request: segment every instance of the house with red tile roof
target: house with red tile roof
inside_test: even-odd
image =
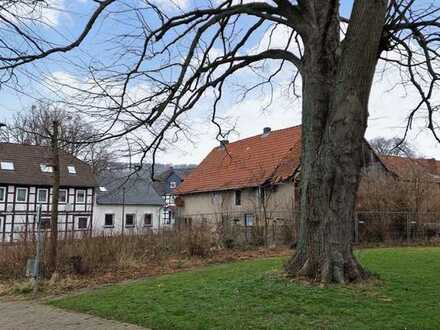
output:
[[[209,219],[222,217],[226,213],[236,222],[251,226],[263,209],[266,218],[270,212],[270,218],[279,218],[284,219],[287,215],[291,215],[297,204],[297,184],[300,167],[302,142],[301,135],[302,126],[296,126],[273,131],[269,128],[265,128],[262,134],[229,143],[225,141],[211,151],[201,163],[190,173],[176,190],[178,197],[178,217],[186,222],[191,222],[195,218]],[[383,165],[365,141],[365,164],[372,168],[384,169]]]
[[[379,155],[380,159],[390,173],[397,177],[401,180],[412,180],[416,178],[426,182],[436,183],[440,183],[440,161],[433,158],[425,159],[427,158],[414,158],[397,156]]]

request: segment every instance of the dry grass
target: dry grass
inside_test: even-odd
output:
[[[43,273],[48,275],[42,285],[43,290],[57,293],[85,287],[93,286],[173,272],[214,263],[221,263],[265,256],[285,255],[290,252],[285,248],[275,249],[260,249],[251,245],[243,246],[233,249],[226,249],[222,244],[222,240],[215,233],[204,226],[194,227],[177,230],[164,230],[157,233],[147,232],[130,235],[117,235],[109,236],[103,235],[92,237],[86,236],[80,239],[60,241],[58,251],[58,271],[60,278],[55,284],[48,279],[49,275],[43,266]],[[28,289],[28,280],[25,276],[25,267],[27,259],[35,254],[35,242],[23,242],[15,245],[4,245],[0,250],[0,294],[11,293],[26,293]]]

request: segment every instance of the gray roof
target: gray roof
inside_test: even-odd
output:
[[[97,188],[97,204],[106,205],[155,205],[164,205],[164,200],[155,190],[148,171],[142,171],[138,173],[127,173],[127,171],[121,170],[108,170],[101,175],[98,179],[99,187],[105,187],[107,191],[102,191]]]
[[[180,184],[184,179],[196,166],[188,165],[188,166],[176,168],[170,167],[166,170],[157,175],[155,179],[154,186],[155,190],[161,195],[170,194],[174,190],[170,188],[169,183],[171,181],[176,181],[177,184]]]

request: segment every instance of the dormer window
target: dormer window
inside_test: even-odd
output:
[[[9,161],[1,161],[0,163],[0,167],[2,170],[6,170],[11,171],[15,170],[15,167],[13,162]]]
[[[40,164],[40,168],[43,173],[53,173],[53,166],[52,166],[45,164]]]
[[[77,174],[77,172],[75,167],[76,166],[71,165],[67,166],[68,173],[71,174]]]
[[[176,182],[175,181],[171,181],[170,184],[170,189],[175,189],[176,187]]]

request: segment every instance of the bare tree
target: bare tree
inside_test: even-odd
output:
[[[0,131],[0,141],[5,142],[36,145],[40,145],[52,147],[52,138],[54,123],[57,122],[58,132],[57,145],[60,150],[79,158],[92,166],[94,172],[98,174],[105,168],[111,159],[111,142],[96,142],[97,131],[93,128],[91,124],[82,119],[80,115],[68,112],[62,107],[46,102],[39,102],[32,106],[30,110],[19,113],[9,122],[6,128]]]
[[[51,219],[50,224],[51,229],[50,242],[48,252],[48,270],[53,274],[57,272],[58,239],[59,193],[61,181],[60,154],[63,152],[78,156],[90,162],[96,172],[103,170],[108,164],[110,152],[108,148],[108,143],[88,143],[93,137],[93,130],[91,126],[85,122],[77,115],[72,115],[63,109],[55,106],[49,103],[40,102],[33,106],[30,111],[18,114],[1,134],[1,140],[8,142],[46,146],[51,150],[52,183]]]
[[[409,157],[416,157],[416,152],[414,148],[410,143],[406,141],[402,141],[402,139],[398,137],[388,139],[383,137],[378,137],[369,141],[370,145],[377,154],[382,155],[398,156]]]
[[[301,228],[296,253],[286,265],[287,272],[293,276],[301,276],[314,281],[343,283],[367,278],[368,274],[355,259],[352,252],[353,216],[362,163],[362,144],[367,125],[369,96],[378,63],[385,63],[399,72],[404,87],[415,88],[421,100],[409,115],[408,131],[417,113],[425,113],[428,127],[437,140],[435,92],[439,85],[440,6],[434,1],[396,0],[354,0],[350,17],[342,17],[339,0],[278,0],[253,2],[229,0],[201,3],[197,9],[181,9],[169,16],[152,2],[99,1],[97,7],[78,38],[65,46],[35,45],[30,40],[20,52],[12,52],[10,42],[0,55],[0,68],[11,77],[16,69],[27,63],[70,50],[80,45],[104,11],[114,9],[114,14],[125,13],[134,30],[112,38],[114,52],[109,62],[91,66],[86,86],[80,84],[71,89],[75,92],[67,102],[71,108],[95,118],[101,118],[109,124],[100,137],[105,140],[124,136],[133,139],[132,148],[137,148],[141,161],[150,153],[153,161],[164,142],[186,133],[183,115],[200,104],[209,91],[214,93],[211,120],[218,129],[219,140],[228,134],[222,128],[218,113],[222,98],[231,92],[228,84],[238,72],[256,72],[259,79],[247,79],[244,96],[259,87],[268,86],[270,92],[277,74],[290,74],[293,93],[297,94],[297,83],[301,83],[303,139],[301,174]],[[261,49],[255,42],[264,33],[271,38],[278,35],[280,28],[289,31],[281,47],[270,42]],[[21,38],[33,40],[33,35],[16,29]],[[135,93],[134,89],[142,84],[149,87],[141,93]]]

